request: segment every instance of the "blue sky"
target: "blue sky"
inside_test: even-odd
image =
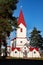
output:
[[[17,9],[14,11],[13,16],[14,16],[18,17],[20,12],[20,6],[22,6],[22,9],[24,16],[27,27],[28,35],[29,37],[29,34],[35,26],[38,30],[42,31],[41,32],[42,37],[43,35],[43,0],[19,0],[19,3],[17,5]],[[12,32],[10,37],[11,39],[15,37],[15,34],[13,30],[13,34]]]

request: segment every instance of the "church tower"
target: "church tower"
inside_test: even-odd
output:
[[[16,47],[20,47],[20,48],[24,46],[24,45],[27,41],[26,34],[26,25],[23,14],[22,10],[20,10],[20,14],[18,18],[18,27],[20,28],[17,29],[16,36]]]

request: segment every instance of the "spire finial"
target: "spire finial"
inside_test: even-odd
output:
[[[21,10],[23,6],[21,4],[20,8]]]
[[[20,7],[22,8],[24,6],[21,5]]]
[[[20,9],[22,9],[23,5],[22,7],[23,3],[23,0],[21,0],[20,5]]]

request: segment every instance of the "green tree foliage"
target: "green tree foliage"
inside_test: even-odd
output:
[[[7,45],[6,40],[7,35],[9,37],[10,36],[10,32],[14,30],[14,28],[15,28],[19,27],[17,25],[17,18],[12,16],[14,10],[16,10],[17,6],[18,0],[0,0],[0,48],[1,50],[1,45],[3,41],[3,44],[5,47],[6,50]],[[7,51],[5,51],[5,52],[6,52]],[[1,55],[1,54],[0,53],[0,55]]]
[[[33,31],[29,34],[31,34],[30,37],[30,45],[34,47],[42,48],[43,40],[41,34],[40,36],[40,31],[39,31],[34,27]]]

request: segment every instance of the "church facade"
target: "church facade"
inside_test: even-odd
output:
[[[39,52],[38,49],[39,48],[33,48],[29,46],[30,41],[27,40],[26,32],[27,32],[26,28],[26,24],[24,18],[22,10],[20,10],[20,14],[18,18],[18,22],[16,23],[18,23],[18,27],[16,33],[16,38],[12,39],[9,47],[7,47],[7,51],[9,51],[10,48],[10,54],[6,54],[9,56],[10,55],[12,57],[23,57],[21,58],[26,57],[41,57]]]
[[[20,14],[18,20],[17,24],[18,22],[18,27],[16,33],[16,39],[15,38],[12,40],[16,40],[16,48],[17,47],[22,48],[20,47],[24,47],[22,46],[27,43],[27,39],[26,32],[26,25],[23,14],[22,10],[21,9]]]

